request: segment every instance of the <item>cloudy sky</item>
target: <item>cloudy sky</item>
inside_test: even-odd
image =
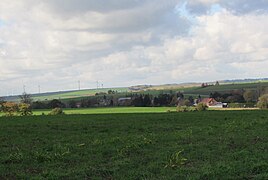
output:
[[[15,94],[21,94],[25,83],[27,93],[38,92],[38,85],[40,84],[42,92],[71,89],[77,89],[77,81],[81,80],[81,88],[95,88],[97,80],[106,87],[126,86],[140,84],[160,84],[167,83],[196,82],[227,79],[268,77],[268,0],[131,0],[0,0],[0,95]]]

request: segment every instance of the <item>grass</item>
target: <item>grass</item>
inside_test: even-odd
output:
[[[83,90],[68,92],[64,92],[57,94],[48,95],[42,96],[41,95],[33,98],[35,99],[33,100],[44,100],[61,99],[69,99],[83,97],[93,96],[97,93],[104,92],[106,92],[107,94],[108,90],[112,90],[120,92],[127,92],[128,90],[128,88],[102,88],[100,89],[91,89]]]
[[[64,112],[67,114],[111,114],[130,113],[163,113],[169,111],[167,110],[174,111],[176,110],[176,107],[112,107],[110,108],[80,108],[68,109],[64,109]],[[33,113],[35,115],[41,115],[42,113],[47,114],[52,110],[44,109],[46,110],[34,110]]]
[[[38,179],[268,179],[268,111],[218,111],[175,113],[149,113],[81,115],[46,116],[16,117],[0,117],[0,179],[27,179],[31,178]]]
[[[120,87],[118,88],[106,88],[94,89],[76,90],[69,91],[55,92],[51,92],[38,94],[34,94],[32,95],[32,99],[35,101],[43,101],[55,99],[61,99],[72,100],[72,99],[76,100],[80,100],[81,98],[85,98],[93,96],[97,93],[103,92],[107,93],[109,89],[110,90],[116,91],[120,94],[121,93],[126,93],[130,90],[126,87]],[[10,97],[6,100],[11,101],[19,101],[20,98],[17,96],[12,96],[14,97]]]
[[[234,90],[240,90],[244,89],[258,90],[258,88],[263,87],[268,87],[268,83],[266,82],[263,82],[259,83],[247,83],[229,84],[225,84],[218,86],[209,86],[204,88],[200,87],[198,87],[185,91],[185,93],[194,94],[208,95],[211,93],[216,92],[225,93],[229,93]]]

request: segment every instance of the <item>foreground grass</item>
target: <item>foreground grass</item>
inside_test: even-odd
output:
[[[58,116],[43,116],[0,118],[0,179],[27,179],[31,178],[44,179],[68,178],[77,179],[208,179],[254,179],[268,179],[268,111],[208,111],[206,112],[139,114],[70,115]]]

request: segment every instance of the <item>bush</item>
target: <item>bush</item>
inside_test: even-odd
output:
[[[268,109],[268,94],[264,95],[259,98],[258,104],[257,102],[257,107],[259,107],[261,109]]]
[[[17,114],[18,110],[18,105],[16,103],[10,102],[6,102],[2,104],[2,110],[5,114],[7,116],[11,116],[15,115],[16,112]]]
[[[18,112],[21,116],[25,116],[32,115],[32,110],[30,104],[22,103],[21,102],[18,106]]]
[[[228,106],[230,108],[244,108],[244,103],[229,103]]]
[[[195,107],[183,106],[178,106],[176,110],[178,112],[189,112],[196,111],[196,108]]]
[[[176,110],[178,111],[176,112],[187,112],[188,111],[188,107],[186,106],[178,106]]]
[[[181,101],[178,103],[178,106],[188,106],[188,107],[193,105],[190,100],[186,99]]]
[[[196,107],[197,111],[203,111],[207,110],[208,106],[206,104],[202,103],[198,103],[198,105]]]
[[[52,109],[52,111],[48,114],[51,115],[61,115],[65,114],[61,108],[56,108]]]

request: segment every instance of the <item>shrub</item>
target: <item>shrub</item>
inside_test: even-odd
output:
[[[259,107],[261,109],[268,109],[268,94],[264,95],[259,98],[258,104],[257,102],[257,107]]]
[[[188,107],[186,106],[178,106],[176,110],[178,111],[176,112],[187,112],[188,111]]]
[[[202,103],[198,103],[198,105],[196,107],[197,111],[203,111],[207,110],[208,106],[206,104]]]
[[[196,108],[195,107],[183,106],[178,106],[176,110],[178,112],[187,112],[196,111]]]
[[[18,110],[18,105],[16,103],[10,102],[6,102],[2,104],[2,110],[5,114],[7,116],[11,116],[15,115],[16,112],[17,114]]]
[[[32,115],[32,110],[30,104],[22,103],[21,102],[18,106],[18,113],[22,116]]]
[[[244,106],[244,104],[242,103],[229,103],[228,106],[230,108],[243,108]]]
[[[48,114],[51,115],[63,115],[64,113],[62,109],[60,108],[56,108],[52,109],[52,111]]]

